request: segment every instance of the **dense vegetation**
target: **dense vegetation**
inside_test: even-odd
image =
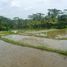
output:
[[[7,18],[3,16],[0,16],[0,32],[1,30],[5,30],[18,29],[44,29],[48,28],[48,29],[52,28],[56,28],[60,29],[67,28],[67,10],[61,11],[63,10],[53,9],[48,9],[48,13],[45,15],[42,13],[38,13],[31,15],[28,16],[28,19],[24,19],[17,17],[15,17],[12,19]]]

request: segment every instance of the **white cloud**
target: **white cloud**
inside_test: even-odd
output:
[[[13,7],[21,7],[21,4],[19,0],[13,0],[11,1],[10,2],[10,6]]]
[[[29,15],[27,14],[37,13],[35,12],[39,12],[43,13],[41,12],[45,13],[46,10],[50,8],[64,9],[67,8],[67,0],[0,0],[0,14],[2,14],[7,15],[12,17],[13,16],[22,16],[23,17]],[[15,9],[15,7],[16,7],[16,8]],[[6,11],[6,9],[7,9],[7,10]],[[8,12],[9,12],[9,13],[8,14]]]
[[[4,9],[0,7],[0,10]]]

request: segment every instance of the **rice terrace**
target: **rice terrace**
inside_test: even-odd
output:
[[[62,3],[63,6],[65,3],[67,7],[66,1],[65,0],[61,2],[62,1],[56,1],[56,3],[55,5],[55,1],[49,0],[51,1],[47,0],[48,1],[44,0],[40,1],[36,0],[28,0],[28,2],[23,0],[22,1],[20,0],[16,0],[18,1],[12,0],[13,1],[8,0],[2,1],[2,0],[0,1],[2,4],[1,3],[0,7],[4,7],[2,8],[0,8],[0,67],[67,67],[67,9],[64,9],[64,7],[60,6],[59,5],[62,5],[58,3]],[[24,10],[24,7],[28,7],[26,8]],[[50,4],[49,5],[49,6],[46,5]],[[41,10],[39,9],[40,7],[41,9]],[[57,5],[59,6],[58,8]],[[4,8],[5,10],[2,9]],[[44,11],[42,10],[45,9]],[[62,9],[60,9],[61,7]]]

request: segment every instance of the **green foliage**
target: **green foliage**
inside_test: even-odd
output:
[[[61,10],[55,9],[48,9],[48,13],[45,15],[42,13],[38,13],[30,15],[29,14],[29,18],[28,19],[24,19],[17,17],[12,18],[14,19],[5,18],[7,17],[0,16],[0,31],[5,30],[18,29],[45,29],[56,28],[60,29],[67,28],[67,15],[65,11],[63,13]]]

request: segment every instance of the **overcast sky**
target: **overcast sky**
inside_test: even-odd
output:
[[[19,16],[17,17],[27,18],[28,15],[35,13],[44,13],[44,15],[47,11],[47,9],[51,8],[49,9],[53,8],[62,9],[62,10],[67,8],[67,0],[0,0],[0,15],[12,18],[16,16],[16,17]]]

